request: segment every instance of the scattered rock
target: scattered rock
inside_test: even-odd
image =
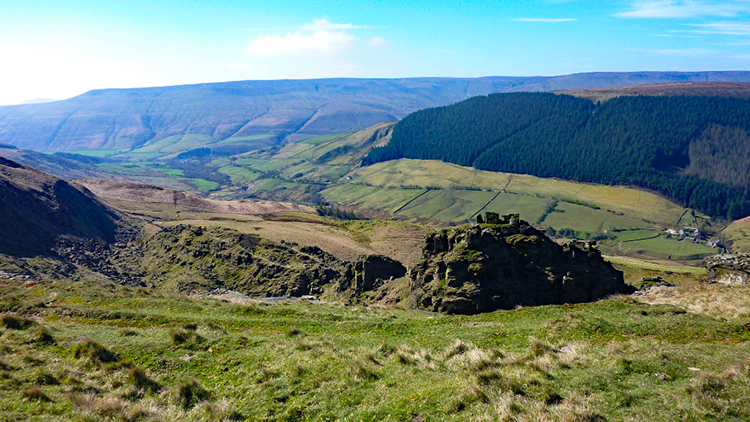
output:
[[[703,264],[707,271],[708,275],[707,280],[708,282],[725,284],[730,285],[743,285],[750,282],[750,254],[744,253],[738,253],[736,254],[721,254],[708,257],[704,259]]]
[[[644,291],[659,287],[676,287],[676,285],[672,283],[668,282],[658,275],[654,277],[643,277],[640,282],[638,286],[639,291]]]

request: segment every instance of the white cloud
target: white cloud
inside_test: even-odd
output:
[[[512,20],[519,22],[533,22],[546,23],[550,23],[569,22],[576,21],[576,19],[568,18],[515,18]]]
[[[245,51],[246,54],[257,57],[265,57],[283,55],[289,53],[314,52],[321,53],[329,53],[347,49],[352,46],[357,38],[346,31],[348,30],[365,29],[369,27],[357,26],[352,24],[332,23],[325,19],[319,19],[300,27],[294,32],[290,32],[285,35],[271,34],[258,37],[252,41]],[[382,45],[386,42],[382,38],[372,37],[367,44],[374,47]]]
[[[703,39],[707,37],[699,35],[684,35],[685,31],[670,30],[665,34],[653,34],[654,37],[669,38],[673,38],[694,39]]]
[[[741,13],[745,13],[750,12],[750,2],[742,0],[716,1],[690,0],[659,0],[655,1],[636,1],[632,6],[632,10],[615,14],[615,16],[629,18],[691,18],[711,16],[726,17],[734,17]]]
[[[309,51],[322,52],[326,53],[344,49],[351,45],[354,40],[354,37],[344,32],[330,31],[318,31],[310,34],[306,34],[298,32],[288,34],[284,36],[274,35],[268,35],[260,37],[250,44],[245,51],[248,54],[259,57],[276,55],[293,52]]]
[[[4,63],[13,65],[0,66],[0,105],[15,104],[34,98],[53,98],[62,99],[71,97],[95,88],[104,88],[157,85],[158,81],[127,62],[109,60],[97,57],[89,52],[55,40],[47,40],[45,45],[30,43],[0,43],[0,55]]]
[[[368,41],[368,45],[372,47],[380,47],[388,44],[388,43],[385,39],[378,37],[373,37]]]
[[[313,23],[304,25],[298,29],[303,32],[329,31],[333,31],[351,29],[363,29],[368,27],[352,25],[354,24],[342,24],[332,23],[325,19],[317,19]]]

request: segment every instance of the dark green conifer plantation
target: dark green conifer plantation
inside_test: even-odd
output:
[[[450,106],[429,109],[410,114],[395,126],[391,142],[384,147],[373,149],[363,162],[368,164],[401,158],[435,159],[485,170],[527,174],[543,177],[555,177],[585,182],[630,185],[653,190],[687,206],[717,217],[739,218],[750,215],[750,202],[747,198],[750,187],[750,100],[733,98],[676,96],[672,97],[637,96],[616,98],[601,104],[570,96],[545,93],[512,93],[476,97]]]

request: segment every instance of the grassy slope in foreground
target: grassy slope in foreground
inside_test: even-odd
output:
[[[3,279],[0,312],[16,314],[0,318],[0,418],[7,420],[324,420],[552,420],[747,420],[750,416],[747,314],[715,318],[669,305],[648,305],[649,297],[636,298],[620,297],[590,304],[526,308],[468,317],[436,315],[396,310],[303,303],[270,305],[247,300],[180,297],[112,285],[61,280],[40,283]],[[740,304],[749,288],[702,287],[672,291],[671,301],[689,300],[694,291]]]

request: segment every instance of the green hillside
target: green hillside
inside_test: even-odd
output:
[[[599,105],[573,96],[537,93],[515,93],[478,97],[450,106],[424,110],[407,116],[395,126],[391,142],[386,147],[373,149],[363,161],[368,164],[402,158],[435,159],[486,170],[525,174],[604,184],[625,184],[654,190],[677,202],[716,217],[740,218],[750,214],[750,203],[746,194],[750,181],[746,163],[750,161],[748,132],[750,128],[750,100],[737,98],[672,96],[668,97],[644,96],[617,97]]]
[[[212,193],[215,198],[238,199],[250,197],[264,199],[296,201],[311,204],[328,203],[344,207],[363,215],[384,216],[443,224],[461,224],[472,221],[477,212],[518,213],[538,227],[553,230],[561,236],[601,239],[603,248],[614,253],[677,259],[693,259],[712,254],[717,250],[702,244],[692,244],[663,237],[663,228],[695,224],[694,220],[680,219],[688,210],[658,195],[634,188],[589,184],[523,175],[485,171],[437,161],[402,159],[360,167],[360,161],[370,148],[388,141],[392,125],[383,124],[354,134],[320,137],[288,145],[278,150],[253,152],[236,157],[220,158],[211,163],[231,177],[234,185]],[[662,236],[660,242],[641,240]],[[697,214],[700,221],[709,222],[708,217]]]

